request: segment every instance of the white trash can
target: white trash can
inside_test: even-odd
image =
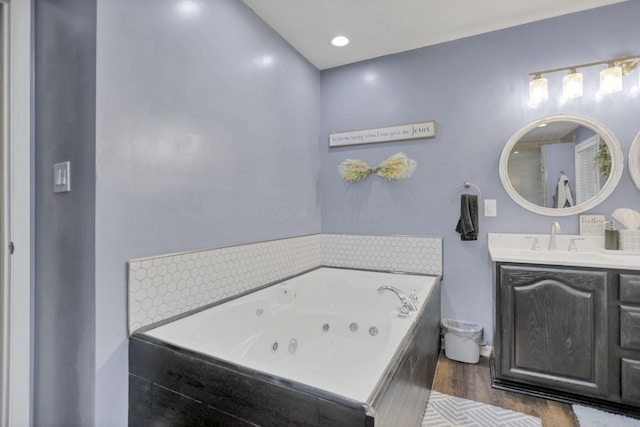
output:
[[[480,324],[444,318],[442,321],[442,325],[444,336],[444,344],[446,357],[453,360],[474,364],[479,362],[480,352],[480,345],[484,345],[483,334],[483,328]]]

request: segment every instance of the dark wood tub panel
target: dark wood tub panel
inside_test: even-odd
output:
[[[440,351],[440,323],[441,319],[440,296],[441,291],[439,283],[424,310],[421,319],[413,333],[409,346],[391,380],[386,384],[384,393],[379,398],[370,403],[375,411],[375,427],[420,426],[426,407],[434,377],[438,358]]]

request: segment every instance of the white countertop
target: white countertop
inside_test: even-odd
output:
[[[572,266],[640,270],[640,252],[605,250],[603,237],[597,236],[564,235],[560,234],[556,236],[558,250],[548,251],[549,234],[524,234],[502,233],[488,233],[488,247],[492,261],[497,262],[509,262],[535,264]],[[576,239],[575,244],[577,251],[568,251],[572,239]],[[538,240],[540,250],[532,250],[534,239]]]

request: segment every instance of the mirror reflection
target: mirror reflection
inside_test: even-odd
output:
[[[583,116],[561,114],[548,116],[529,123],[513,134],[503,149],[500,158],[499,172],[501,181],[508,195],[518,204],[528,210],[539,214],[553,216],[569,216],[589,210],[601,203],[613,192],[620,180],[624,167],[624,159],[620,145],[613,133],[599,122]]]
[[[640,132],[639,132],[632,143],[629,153],[629,159],[628,161],[630,174],[632,179],[639,191],[640,189]]]
[[[599,134],[578,122],[568,120],[542,123],[523,134],[513,146],[508,156],[507,167],[508,178],[514,190],[527,201],[539,207],[563,209],[573,207],[589,200],[598,195],[606,183],[611,173],[612,158],[607,144]]]

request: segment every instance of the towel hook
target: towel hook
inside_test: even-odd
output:
[[[472,187],[477,191],[479,199],[482,199],[482,194],[480,188],[476,185],[469,181],[465,181],[464,184],[464,188],[468,188],[467,189]]]

